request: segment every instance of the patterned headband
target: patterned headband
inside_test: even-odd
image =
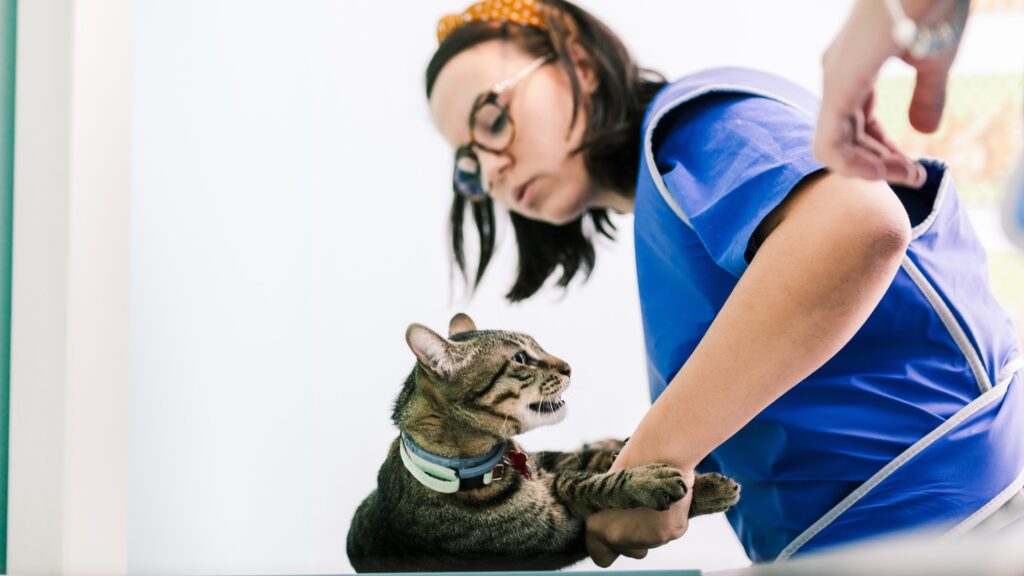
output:
[[[482,0],[472,5],[460,14],[444,16],[438,23],[437,29],[438,43],[442,42],[453,32],[459,28],[471,22],[482,21],[512,22],[517,24],[534,26],[543,29],[549,29],[542,11],[550,10],[535,0]]]

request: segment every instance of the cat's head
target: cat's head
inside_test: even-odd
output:
[[[459,420],[462,424],[499,437],[510,437],[540,426],[556,423],[565,418],[566,408],[562,395],[569,385],[570,367],[566,362],[547,353],[530,336],[508,331],[478,330],[470,317],[460,313],[451,318],[448,339],[419,324],[410,325],[406,333],[407,342],[418,361],[413,392],[408,385],[403,394],[407,403],[413,393],[423,395],[432,407],[443,412],[442,416]]]

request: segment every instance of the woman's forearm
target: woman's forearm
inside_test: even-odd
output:
[[[849,341],[877,305],[897,271],[909,240],[909,222],[898,200],[885,185],[831,175],[813,181],[796,192],[773,214],[776,224],[693,354],[685,363],[636,429],[615,467],[622,468],[648,462],[666,462],[683,469],[690,469],[781,395],[821,366]]]

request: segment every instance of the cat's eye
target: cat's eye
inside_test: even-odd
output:
[[[513,361],[522,364],[528,364],[529,358],[522,352],[517,352],[512,358]]]

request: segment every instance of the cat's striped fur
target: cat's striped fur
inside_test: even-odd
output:
[[[587,515],[601,509],[643,507],[663,509],[685,496],[687,488],[679,471],[664,465],[650,465],[611,473],[607,472],[623,442],[611,440],[586,445],[575,453],[541,452],[530,457],[535,472],[530,480],[508,465],[501,479],[474,490],[443,494],[423,486],[403,467],[397,438],[378,473],[378,487],[358,507],[348,533],[348,556],[356,571],[435,571],[553,569],[567,566],[585,557],[582,522]],[[498,443],[538,426],[560,421],[566,413],[560,396],[569,383],[569,365],[544,351],[529,335],[500,331],[478,331],[470,318],[461,313],[452,319],[447,340],[420,325],[410,325],[406,338],[418,361],[395,402],[393,418],[398,428],[431,453],[448,457],[471,457],[486,453]],[[698,475],[690,515],[722,511],[738,500],[738,485],[721,475]]]

